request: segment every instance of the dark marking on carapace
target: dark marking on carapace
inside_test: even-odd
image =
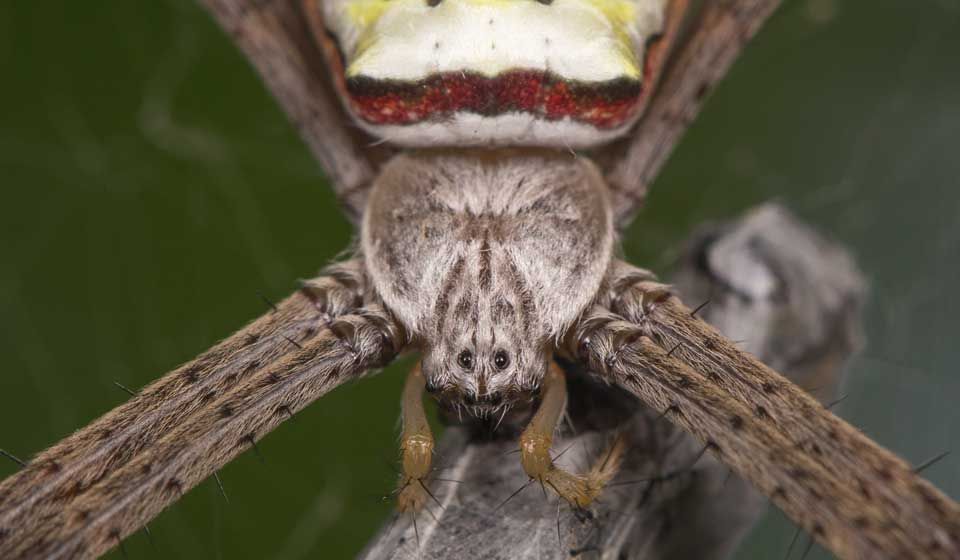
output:
[[[434,310],[434,314],[437,318],[436,331],[438,334],[443,332],[447,317],[447,312],[450,305],[451,293],[461,278],[465,264],[464,256],[460,255],[453,265],[445,280],[435,303]]]
[[[536,306],[526,281],[516,264],[511,258],[506,259],[508,271],[510,275],[510,285],[513,289],[516,300],[520,302],[520,322],[523,334],[529,334],[536,311]]]
[[[489,240],[490,234],[489,229],[484,229],[483,238],[479,252],[479,262],[478,281],[481,292],[489,292],[492,282],[492,272],[491,267],[492,251]]]

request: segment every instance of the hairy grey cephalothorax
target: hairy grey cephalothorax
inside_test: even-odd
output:
[[[477,408],[497,407],[539,387],[556,340],[594,299],[612,257],[614,233],[606,188],[594,166],[586,159],[548,151],[512,152],[423,152],[398,156],[385,168],[372,193],[362,226],[362,249],[373,289],[423,349],[423,370],[428,388]]]
[[[424,483],[432,463],[433,437],[425,420],[421,398],[424,388],[449,407],[483,417],[498,415],[497,425],[515,403],[540,401],[520,441],[521,461],[527,474],[580,508],[589,505],[616,471],[623,445],[614,445],[607,460],[586,475],[574,475],[554,466],[549,452],[554,432],[566,406],[566,377],[552,360],[565,333],[596,298],[611,267],[614,242],[613,218],[607,190],[598,170],[589,160],[565,152],[517,149],[493,151],[422,151],[398,155],[384,167],[370,194],[361,229],[361,250],[370,298],[383,304],[405,328],[412,344],[422,351],[422,360],[410,375],[403,395],[403,473],[398,497],[400,510],[421,510],[429,495]]]

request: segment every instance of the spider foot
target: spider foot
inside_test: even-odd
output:
[[[537,481],[544,487],[548,487],[573,507],[579,509],[586,509],[599,497],[605,487],[616,475],[622,462],[626,446],[626,439],[622,434],[618,436],[606,451],[597,460],[588,472],[580,475],[569,472],[554,465],[549,453],[549,440],[525,434],[521,441],[521,461],[528,476]]]
[[[415,514],[421,512],[425,507],[427,502],[431,499],[431,495],[427,489],[422,479],[418,479],[406,477],[402,480],[397,492],[397,510],[401,513],[411,512]]]

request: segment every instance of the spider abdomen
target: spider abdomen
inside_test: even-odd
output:
[[[669,33],[668,0],[610,0],[516,1],[462,0],[447,2],[431,0],[324,0],[304,0],[314,26],[314,32],[335,71],[336,86],[357,124],[373,135],[403,146],[518,146],[591,147],[623,135],[641,115],[661,67],[656,38]]]

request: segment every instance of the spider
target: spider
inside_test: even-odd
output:
[[[497,27],[498,19],[463,19],[457,10],[498,6],[529,15],[576,8],[593,15],[653,14],[642,26],[616,27],[605,39],[632,52],[632,63],[610,65],[597,88],[579,88],[586,78],[547,47],[562,37],[599,38],[583,29],[540,39],[544,65],[496,79],[504,69],[440,67],[438,78],[422,75],[432,68],[421,60],[404,69],[388,57],[397,44],[378,43],[312,2],[208,0],[207,4],[260,69],[324,165],[344,209],[361,231],[357,257],[332,267],[262,319],[137,394],[127,403],[46,451],[0,486],[0,556],[92,556],[116,546],[169,504],[284,420],[335,386],[388,362],[405,349],[422,351],[422,362],[410,372],[403,393],[402,471],[398,507],[414,512],[425,506],[433,440],[424,420],[421,393],[431,391],[446,405],[475,415],[501,418],[509,410],[531,406],[533,417],[520,439],[522,469],[577,507],[588,507],[614,474],[621,451],[615,444],[598,465],[578,475],[558,468],[547,451],[565,400],[566,380],[554,363],[557,356],[577,361],[606,381],[620,385],[698,436],[710,449],[757,485],[805,529],[842,556],[863,557],[919,550],[946,557],[956,550],[956,505],[917,478],[908,465],[886,453],[711,328],[646,272],[617,259],[616,236],[643,201],[646,186],[707,93],[775,4],[773,0],[719,0],[704,3],[688,39],[680,39],[689,4],[683,0],[504,2],[485,0],[359,2],[353,21],[402,25],[383,37],[402,38],[409,27],[434,21],[436,37],[424,46],[445,53],[452,20]],[[370,65],[351,64],[354,46],[385,49]],[[861,519],[865,481],[880,503]],[[462,52],[505,52],[500,41]],[[410,70],[407,75],[374,74],[376,70]],[[575,57],[581,52],[566,45],[559,54]]]
[[[607,459],[606,467],[581,478],[555,467],[548,453],[566,401],[565,375],[552,359],[569,328],[591,304],[609,305],[616,294],[613,287],[630,267],[614,259],[614,234],[609,197],[599,172],[588,160],[554,152],[422,152],[400,155],[387,164],[373,187],[364,216],[360,248],[363,275],[351,283],[369,287],[362,297],[365,302],[383,304],[401,322],[411,345],[423,352],[422,364],[412,369],[403,396],[402,475],[398,508],[420,510],[428,498],[423,480],[430,472],[434,444],[421,406],[424,388],[449,407],[465,408],[475,416],[504,416],[512,406],[540,393],[540,406],[520,440],[520,460],[527,475],[555,491],[576,507],[588,507],[615,469],[617,455]],[[640,278],[652,278],[647,272],[631,271]]]
[[[553,359],[573,325],[592,305],[611,306],[621,277],[652,280],[652,275],[616,261],[613,199],[601,170],[587,158],[573,156],[566,150],[594,146],[624,134],[639,118],[660,73],[662,57],[676,36],[688,4],[658,0],[531,2],[376,2],[332,1],[304,3],[317,40],[326,53],[335,86],[355,122],[370,133],[409,149],[391,157],[380,169],[363,207],[356,275],[347,283],[364,288],[354,296],[366,305],[383,305],[402,325],[409,346],[422,351],[422,361],[411,371],[403,392],[402,472],[398,494],[399,511],[420,511],[429,499],[425,478],[431,473],[434,441],[424,418],[422,390],[435,394],[442,406],[502,420],[511,408],[539,397],[539,406],[520,438],[520,461],[528,477],[551,489],[576,508],[588,507],[616,471],[623,446],[615,445],[600,464],[582,476],[555,467],[549,451],[567,400],[565,375]]]

